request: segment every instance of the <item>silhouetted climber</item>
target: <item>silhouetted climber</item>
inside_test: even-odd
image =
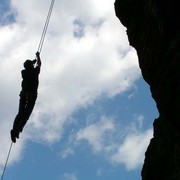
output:
[[[32,60],[26,60],[24,63],[24,67],[25,69],[21,71],[22,77],[23,78],[22,83],[21,85],[22,89],[20,93],[19,107],[19,111],[14,121],[13,128],[10,133],[11,133],[11,138],[12,142],[16,143],[16,138],[19,138],[19,133],[22,132],[23,129],[25,125],[31,114],[35,104],[35,102],[37,98],[37,92],[39,81],[38,77],[40,72],[41,64],[40,53],[38,52],[36,52],[36,59],[31,61]]]

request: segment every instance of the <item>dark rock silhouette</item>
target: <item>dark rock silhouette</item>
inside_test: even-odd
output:
[[[127,33],[130,44],[132,46],[137,50],[139,61],[139,65],[142,71],[143,78],[150,86],[152,96],[156,102],[159,113],[159,118],[154,121],[154,135],[150,142],[145,155],[145,160],[142,171],[142,180],[180,180],[180,110],[179,112],[180,104],[180,30],[179,5],[178,0],[116,0],[115,5],[116,16],[118,17],[123,25],[127,27]]]

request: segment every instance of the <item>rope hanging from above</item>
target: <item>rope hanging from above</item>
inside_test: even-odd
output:
[[[3,171],[1,178],[1,180],[3,180],[3,179],[5,172],[7,164],[9,159],[10,153],[12,148],[13,142],[11,142],[11,143],[7,157]]]
[[[52,0],[50,5],[47,17],[45,23],[41,37],[38,48],[38,52],[41,53],[42,48],[46,34],[50,19],[51,15],[54,5],[55,0]]]
[[[54,4],[55,0],[52,0],[50,5],[47,17],[45,23],[41,37],[38,48],[38,52],[41,53],[41,52],[43,45],[46,34],[50,19]],[[6,160],[3,170],[1,178],[1,180],[3,180],[7,164],[8,164],[8,162],[12,148],[13,142],[11,142],[11,143],[8,154]]]

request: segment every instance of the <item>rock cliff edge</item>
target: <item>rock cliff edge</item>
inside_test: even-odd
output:
[[[142,180],[180,180],[180,104],[180,25],[179,10],[180,8],[178,0],[115,0],[115,11],[117,16],[121,22],[127,29],[127,34],[130,45],[136,49],[139,60],[139,65],[141,69],[143,77],[150,86],[152,96],[156,102],[159,113],[159,117],[154,122],[154,134],[152,138],[145,154],[145,159],[142,171]]]

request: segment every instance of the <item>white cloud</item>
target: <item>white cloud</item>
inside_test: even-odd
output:
[[[65,173],[63,177],[64,180],[78,180],[75,174],[67,173]]]
[[[42,70],[40,76],[39,96],[33,113],[22,135],[31,140],[50,143],[56,142],[62,138],[65,124],[68,123],[68,119],[74,111],[91,103],[97,98],[104,94],[108,96],[113,96],[128,90],[139,77],[140,75],[136,53],[133,49],[129,47],[124,27],[120,25],[119,21],[114,14],[114,5],[112,0],[105,0],[102,7],[100,1],[65,0],[66,1],[56,1],[49,27],[41,54],[42,60]],[[9,134],[15,116],[18,108],[18,102],[21,80],[20,72],[24,61],[28,58],[33,60],[39,42],[49,5],[49,0],[43,0],[37,1],[33,0],[29,1],[23,0],[13,0],[11,3],[11,10],[17,15],[14,22],[5,26],[0,26],[0,60],[0,76],[1,92],[0,97],[1,113],[0,117],[1,121],[0,133],[0,137],[6,136],[3,147],[0,147],[3,157],[6,155],[10,139]],[[94,144],[95,150],[101,150],[100,142],[106,131],[113,129],[112,124],[105,121],[101,122],[104,126],[100,135],[96,134],[98,141],[94,141],[94,134],[86,134],[82,130],[78,137],[79,139],[86,138],[92,144]],[[74,22],[77,19],[82,22],[84,34],[80,39],[74,36],[74,32],[76,28]],[[17,160],[25,144],[18,139],[17,151],[12,158],[10,164],[13,158]],[[3,164],[3,158],[0,158],[0,164]],[[89,127],[89,131],[94,127]]]
[[[119,146],[116,153],[111,157],[111,161],[114,163],[120,164],[121,163],[125,164],[127,170],[131,170],[135,169],[140,165],[141,165],[144,159],[144,156],[143,156],[149,143],[150,139],[151,137],[152,139],[152,129],[149,129],[144,132],[139,132],[134,134],[130,134],[125,138],[123,143],[120,145]]]
[[[72,147],[67,147],[67,148],[63,150],[60,154],[61,157],[64,158],[65,158],[75,153],[74,152],[74,151]]]
[[[87,140],[89,144],[93,147],[93,149],[95,152],[102,151],[102,150],[104,147],[104,142],[109,133],[115,129],[113,122],[109,119],[103,117],[100,122],[95,123],[97,124],[92,124],[88,126],[83,129],[80,129],[78,133],[77,132],[77,137],[76,139],[77,141],[82,140]]]
[[[133,170],[140,166],[143,162],[144,158],[144,154],[151,138],[153,133],[152,129],[142,130],[143,126],[141,121],[145,118],[141,115],[135,117],[131,124],[126,127],[120,127],[120,128],[114,123],[112,119],[110,119],[103,117],[101,121],[93,124],[88,125],[83,129],[79,130],[77,134],[77,139],[75,140],[79,141],[83,140],[87,141],[92,148],[95,153],[104,154],[107,160],[113,164],[124,164],[127,170]],[[118,135],[121,134],[120,136]]]

